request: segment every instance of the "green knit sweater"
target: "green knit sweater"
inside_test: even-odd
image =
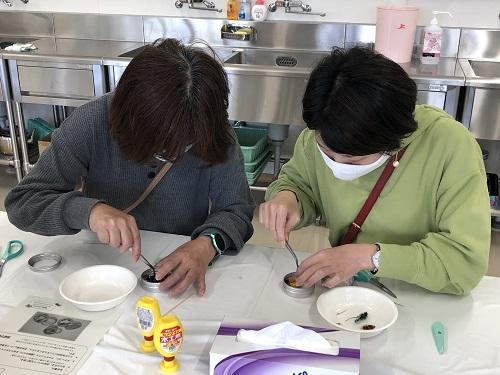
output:
[[[490,244],[490,221],[489,202],[484,165],[480,149],[475,140],[467,130],[443,111],[431,106],[418,105],[414,115],[419,128],[403,142],[408,148],[365,222],[356,243],[377,243],[381,246],[379,276],[403,280],[437,292],[457,294],[466,294],[475,287],[487,269]],[[267,200],[273,198],[278,191],[289,190],[296,194],[301,211],[301,220],[297,228],[309,225],[320,214],[325,218],[330,231],[329,240],[334,247],[357,214],[382,171],[383,167],[352,181],[338,180],[324,162],[316,145],[314,131],[304,130],[297,140],[293,157],[283,168],[278,179],[270,187],[266,195]]]

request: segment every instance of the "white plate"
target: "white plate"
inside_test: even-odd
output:
[[[347,286],[334,288],[320,295],[317,301],[317,308],[321,316],[331,324],[337,328],[343,330],[361,333],[361,337],[364,338],[375,336],[392,325],[397,320],[398,312],[396,305],[385,295],[371,289],[355,286]],[[365,320],[355,323],[355,319],[348,319],[357,316],[365,311],[369,314]],[[376,327],[372,330],[363,330],[361,326],[370,324]]]
[[[135,288],[137,283],[137,278],[131,271],[125,268],[113,265],[98,265],[81,269],[67,276],[60,284],[59,289],[61,296],[68,301],[73,303],[77,307],[86,311],[103,311],[114,307],[123,302],[126,298]]]

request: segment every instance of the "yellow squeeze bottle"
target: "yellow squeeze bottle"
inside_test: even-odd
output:
[[[160,370],[164,373],[171,373],[177,371],[180,366],[175,358],[176,354],[180,348],[183,340],[183,329],[181,323],[175,315],[165,315],[160,318],[154,334],[154,344],[158,352],[164,357],[160,365]]]
[[[144,296],[138,300],[136,307],[137,322],[142,334],[144,338],[140,345],[142,352],[150,353],[155,351],[155,346],[153,340],[155,329],[158,324],[160,317],[160,310],[158,302],[156,298],[149,296]]]

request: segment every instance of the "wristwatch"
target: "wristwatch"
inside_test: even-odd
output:
[[[375,275],[378,271],[380,263],[380,253],[381,249],[379,245],[380,244],[375,244],[377,250],[376,251],[373,255],[372,258],[372,262],[374,265],[374,270],[373,268],[370,272]]]
[[[206,232],[201,234],[208,237],[211,239],[212,245],[216,253],[214,257],[212,259],[209,264],[209,266],[213,265],[218,258],[224,253],[226,246],[223,237],[220,233],[214,232]]]

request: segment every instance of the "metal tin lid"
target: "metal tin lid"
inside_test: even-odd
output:
[[[37,272],[48,272],[52,271],[56,269],[60,266],[62,262],[62,256],[56,253],[42,253],[33,256],[27,261],[32,271]]]
[[[297,287],[293,287],[286,281],[291,277],[295,275],[294,271],[284,276],[282,283],[283,287],[283,288],[286,294],[295,298],[305,298],[311,296],[314,292],[315,287],[313,286],[309,288]]]
[[[152,269],[148,268],[141,274],[139,282],[140,286],[146,291],[155,293],[159,293],[160,291],[160,285],[161,281],[157,281],[154,277],[154,273]]]

